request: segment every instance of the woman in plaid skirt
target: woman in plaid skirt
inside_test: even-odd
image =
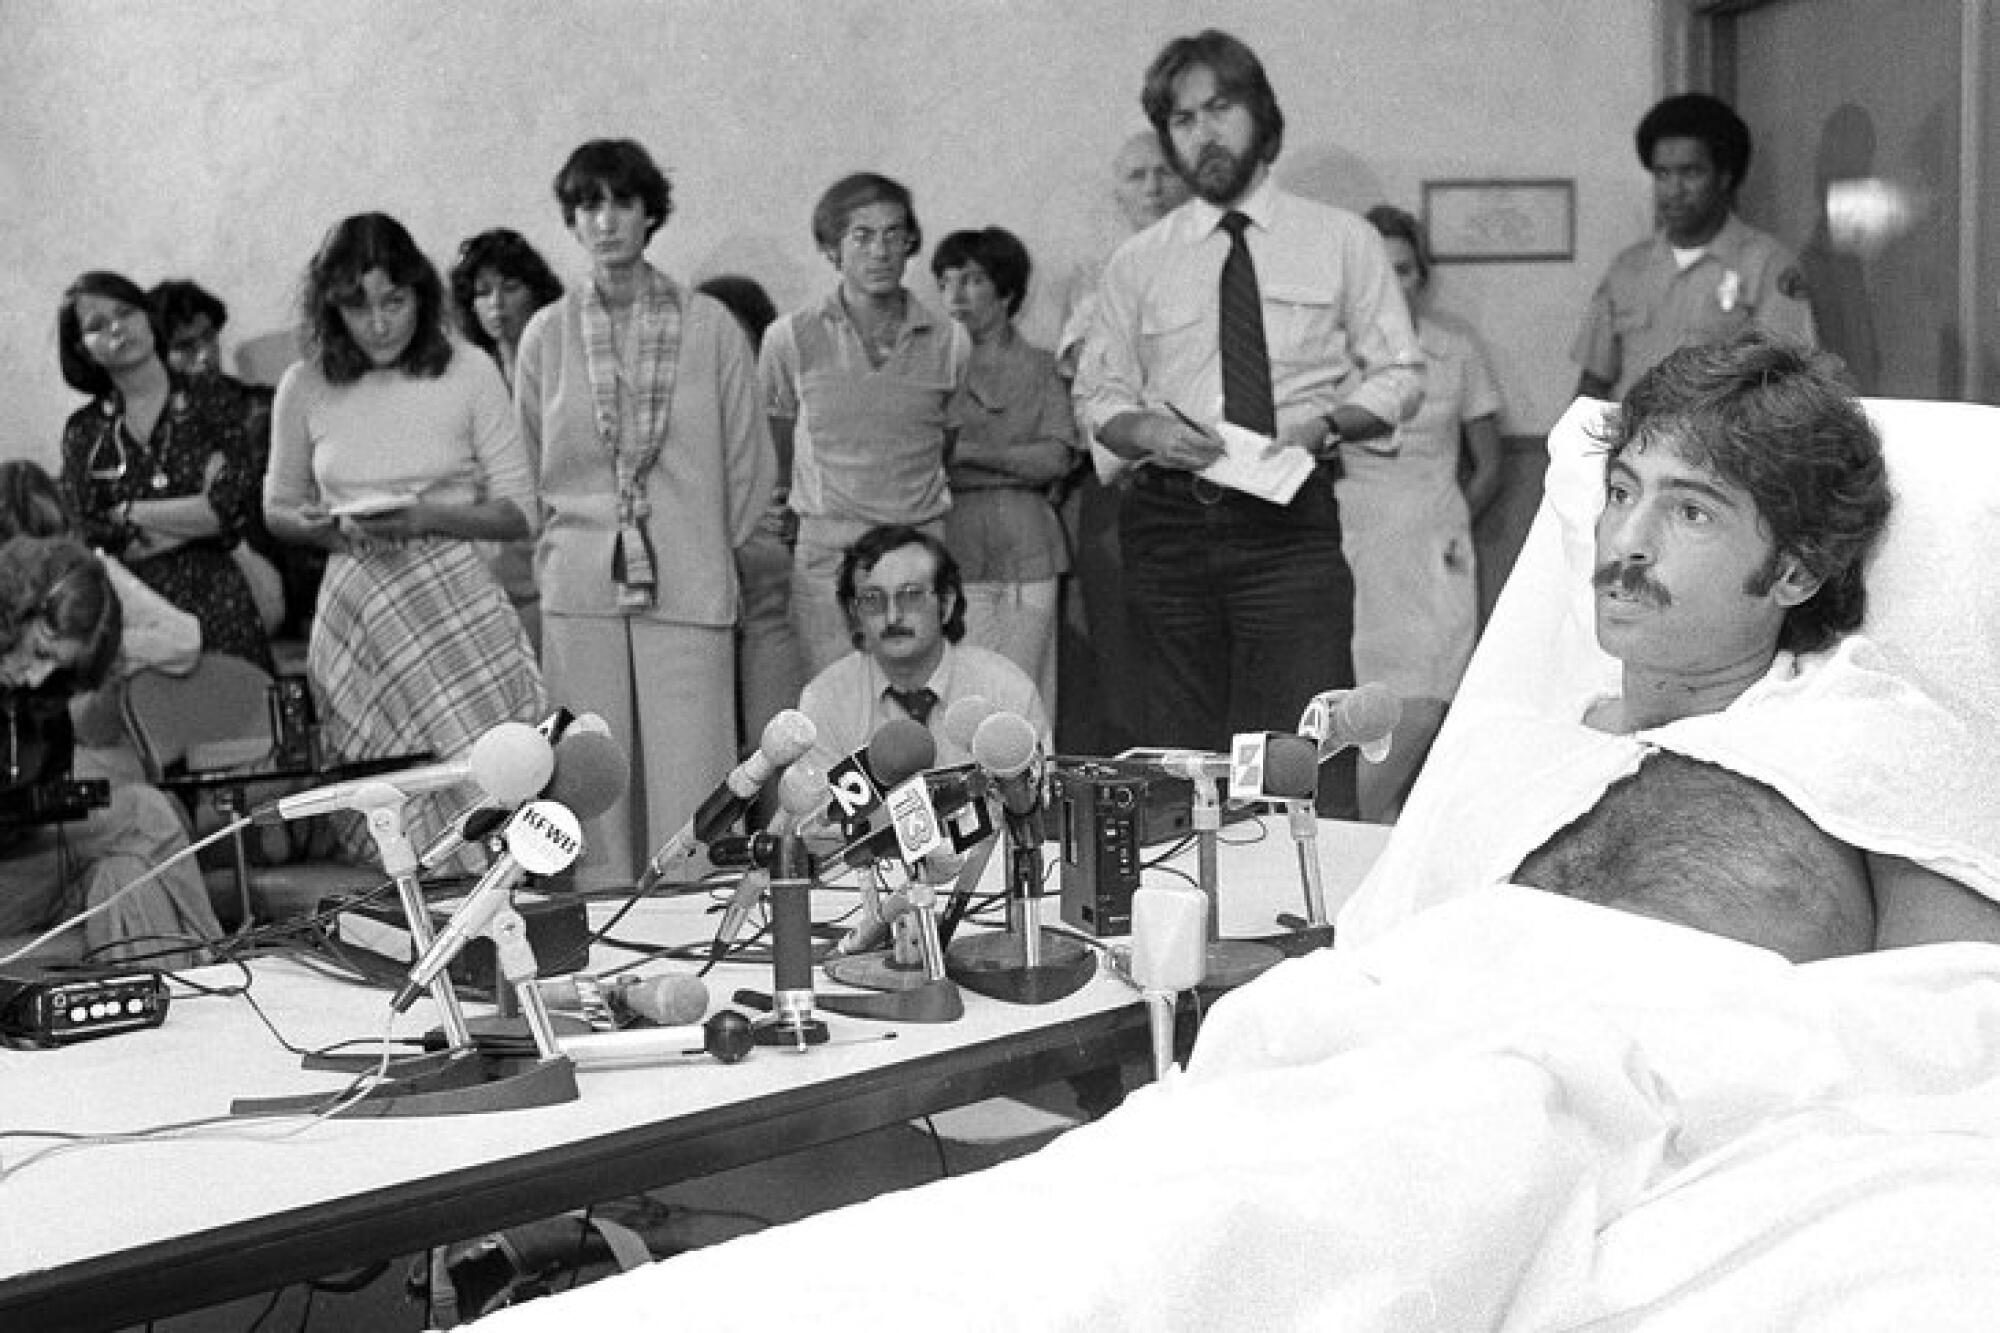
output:
[[[521,625],[475,543],[529,537],[538,511],[531,469],[497,369],[450,335],[440,276],[400,223],[381,213],[347,218],[332,229],[306,273],[301,314],[306,359],[288,370],[278,389],[264,501],[268,526],[281,540],[319,545],[331,553],[314,620],[307,658],[328,752],[338,760],[358,760],[424,751],[454,755],[502,720],[533,721],[546,706],[542,680]],[[447,796],[412,798],[405,812],[406,830],[419,847],[441,829],[453,803]],[[357,828],[347,835],[351,849],[367,855],[373,850]]]

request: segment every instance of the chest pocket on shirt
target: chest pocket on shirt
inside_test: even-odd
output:
[[[1267,347],[1274,365],[1326,364],[1346,361],[1347,342],[1334,292],[1328,289],[1271,281],[1262,285]]]
[[[1214,352],[1213,295],[1205,306],[1195,293],[1168,293],[1144,304],[1140,312],[1140,334],[1143,346],[1144,365],[1154,367],[1191,364]]]

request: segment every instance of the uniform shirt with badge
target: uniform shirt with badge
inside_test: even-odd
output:
[[[1570,354],[1583,371],[1614,385],[1614,397],[1622,398],[1634,381],[1680,346],[1724,339],[1752,326],[1816,347],[1817,336],[1807,290],[1795,255],[1788,247],[1731,214],[1719,232],[1684,266],[1663,233],[1627,248],[1614,259],[1594,295]]]

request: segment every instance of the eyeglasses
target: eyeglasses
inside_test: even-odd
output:
[[[906,253],[911,245],[912,233],[908,227],[897,225],[878,230],[860,226],[852,227],[844,233],[843,240],[856,249],[868,250],[880,247],[891,253]]]
[[[935,595],[934,589],[920,585],[908,584],[894,590],[893,594],[885,590],[873,588],[860,591],[854,596],[854,604],[861,614],[869,616],[882,616],[886,613],[892,601],[897,612],[908,615],[924,608]]]

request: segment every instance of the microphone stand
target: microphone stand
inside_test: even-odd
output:
[[[948,972],[957,983],[976,993],[1017,1004],[1043,1004],[1061,1000],[1081,989],[1097,972],[1097,959],[1090,950],[1073,939],[1044,928],[1041,923],[1044,869],[1043,845],[1033,811],[1019,815],[1009,813],[1006,820],[1007,862],[1007,930],[974,934],[955,939],[947,953]]]
[[[1305,799],[1289,799],[1285,801],[1290,832],[1294,840],[1306,912],[1305,922],[1278,940],[1280,949],[1290,956],[1331,945],[1335,933],[1327,911],[1321,866],[1318,858],[1316,832],[1318,819],[1314,801]]]
[[[1216,779],[1204,772],[1194,776],[1191,824],[1197,843],[1199,887],[1207,899],[1208,911],[1205,986],[1227,990],[1257,977],[1280,961],[1284,955],[1274,947],[1257,941],[1222,938],[1218,877],[1218,851],[1222,814]]]
[[[812,975],[810,890],[813,882],[811,859],[802,840],[796,833],[786,833],[777,838],[769,886],[773,965],[772,1012],[752,1025],[753,1039],[759,1045],[784,1047],[802,1052],[811,1046],[825,1043],[829,1036],[825,1023],[816,1017]]]
[[[334,1119],[397,1118],[468,1114],[552,1105],[578,1100],[575,1064],[560,1051],[552,1020],[535,981],[539,969],[522,917],[510,904],[499,909],[481,933],[495,945],[499,976],[517,995],[534,1047],[534,1055],[516,1055],[481,1048],[468,1031],[464,1045],[391,1065],[392,1072],[353,1102],[334,1113]],[[233,1115],[298,1114],[316,1111],[327,1101],[324,1093],[270,1098],[239,1099],[230,1104]],[[401,804],[369,808],[371,833],[379,810],[392,810],[381,822],[386,869],[391,857],[411,852],[401,833]],[[307,1058],[305,1068],[372,1069],[376,1062],[370,1057]],[[437,975],[463,1029],[467,1024],[444,968]],[[426,938],[430,937],[426,910],[422,914]],[[407,877],[414,885],[414,854]],[[401,839],[401,853],[392,851],[395,840]]]
[[[956,984],[948,978],[937,918],[935,887],[912,870],[907,883],[889,893],[883,907],[885,915],[900,907],[891,923],[892,941],[890,949],[828,958],[821,966],[831,980],[878,994],[824,997],[821,1004],[831,1013],[878,1020],[931,1023],[954,1021],[964,1014],[964,1002]],[[869,877],[880,877],[880,862],[863,873]],[[975,856],[978,869],[983,869],[985,857]],[[966,870],[978,873],[970,861]]]

